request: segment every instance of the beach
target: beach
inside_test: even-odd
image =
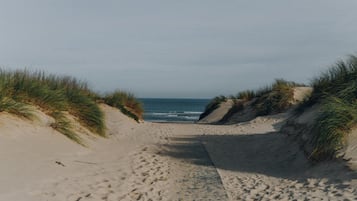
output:
[[[0,200],[31,200],[35,201],[48,200],[54,201],[115,200],[357,200],[356,172],[350,170],[342,163],[335,161],[313,164],[309,162],[297,144],[286,135],[278,131],[287,115],[259,117],[249,122],[231,125],[213,125],[137,122],[125,116],[118,110],[105,105],[100,105],[105,114],[108,137],[102,138],[91,135],[78,125],[78,129],[82,131],[86,146],[81,146],[48,127],[49,118],[44,115],[33,122],[5,113],[1,113],[0,157],[2,164],[0,171]]]
[[[357,20],[357,1],[227,1],[72,1],[28,1],[2,1],[0,8],[0,23],[1,27],[0,50],[0,201],[311,201],[357,201],[357,27],[353,25]]]

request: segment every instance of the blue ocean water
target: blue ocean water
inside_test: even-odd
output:
[[[198,120],[200,115],[204,110],[206,106],[210,100],[208,99],[166,99],[146,98],[142,98],[138,99],[143,103],[144,111],[145,109],[144,116],[144,120],[152,122],[193,122]]]

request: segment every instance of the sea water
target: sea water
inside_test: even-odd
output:
[[[206,106],[210,100],[208,99],[169,99],[147,98],[142,98],[139,100],[143,103],[144,111],[145,109],[144,116],[144,120],[152,122],[194,122],[198,120],[200,115],[204,110]]]

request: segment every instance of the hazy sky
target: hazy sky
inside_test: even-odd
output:
[[[171,0],[130,0],[126,1],[114,0],[10,0],[6,1],[0,0],[0,66],[10,69],[27,68],[44,70],[51,73],[70,75],[86,80],[95,90],[104,92],[118,88],[131,91],[140,97],[211,97],[221,94],[229,95],[248,88],[255,88],[270,83],[276,78],[283,78],[299,82],[308,82],[311,78],[330,66],[338,59],[357,52],[357,0],[271,0],[267,1],[247,0]]]

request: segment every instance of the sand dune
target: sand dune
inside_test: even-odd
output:
[[[223,118],[226,113],[227,115],[227,113],[232,106],[233,105],[233,101],[230,99],[229,98],[226,102],[222,102],[217,109],[214,110],[214,111],[204,118],[200,120],[199,121],[198,123],[204,124],[208,124],[217,123]]]
[[[81,134],[87,147],[80,146],[49,127],[51,118],[40,112],[38,120],[33,122],[0,112],[0,159],[2,163],[0,167],[0,200],[33,201],[42,201],[129,200],[294,200],[357,200],[357,187],[356,172],[350,171],[340,162],[331,162],[312,165],[305,157],[298,144],[285,134],[278,132],[287,115],[283,114],[269,117],[260,117],[246,123],[229,125],[162,124],[145,122],[139,124],[123,115],[117,110],[105,105],[100,105],[106,116],[108,138],[101,138],[86,132]]]
[[[257,117],[257,113],[252,105],[257,100],[255,99],[243,103],[243,109],[237,112],[232,114],[227,118],[225,116],[232,107],[234,103],[230,98],[229,100],[220,104],[218,108],[214,110],[204,118],[197,123],[208,124],[212,124],[216,123],[225,124],[238,124],[236,123],[251,121]],[[307,97],[312,93],[312,87],[294,87],[293,94],[293,98],[291,102],[290,111],[295,108],[297,104],[302,102]]]

